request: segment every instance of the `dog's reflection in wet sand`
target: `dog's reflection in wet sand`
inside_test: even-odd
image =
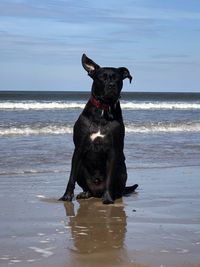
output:
[[[79,200],[79,207],[75,215],[74,203],[66,202],[65,205],[66,213],[69,219],[68,227],[71,228],[71,233],[74,244],[74,248],[76,252],[82,253],[86,253],[101,252],[110,250],[123,248],[125,236],[126,228],[126,215],[124,209],[123,203],[119,200],[116,204],[112,205],[103,205],[98,201],[94,199],[88,200]]]

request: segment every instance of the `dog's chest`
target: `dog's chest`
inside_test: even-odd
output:
[[[105,138],[105,134],[102,134],[100,129],[98,129],[98,131],[94,133],[90,134],[90,138],[92,142],[97,138],[103,138],[101,139]]]

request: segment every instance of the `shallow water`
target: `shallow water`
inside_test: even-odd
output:
[[[1,151],[0,158],[0,174],[39,172],[39,173],[48,171],[57,172],[67,171],[70,165],[71,156],[73,151],[73,143],[72,138],[73,126],[86,102],[86,93],[71,93],[53,94],[52,92],[40,93],[30,93],[18,95],[17,92],[6,95],[2,93],[0,95],[0,134],[1,138],[0,147]],[[200,94],[157,94],[137,94],[125,93],[121,102],[126,129],[125,150],[128,165],[132,168],[144,168],[178,166],[200,166]]]

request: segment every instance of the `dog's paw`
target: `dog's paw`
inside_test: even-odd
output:
[[[110,193],[109,192],[105,192],[105,193],[102,199],[103,204],[113,204],[114,202],[114,201],[110,195]]]
[[[79,199],[87,199],[91,197],[92,196],[90,192],[86,191],[88,192],[82,192],[78,194],[76,198]]]
[[[58,200],[61,201],[72,201],[73,197],[74,197],[73,193],[67,193],[69,194],[65,194]]]

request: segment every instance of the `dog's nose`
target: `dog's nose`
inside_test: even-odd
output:
[[[115,83],[111,83],[113,82],[109,83],[108,89],[109,88],[110,89],[114,89],[115,87]]]

